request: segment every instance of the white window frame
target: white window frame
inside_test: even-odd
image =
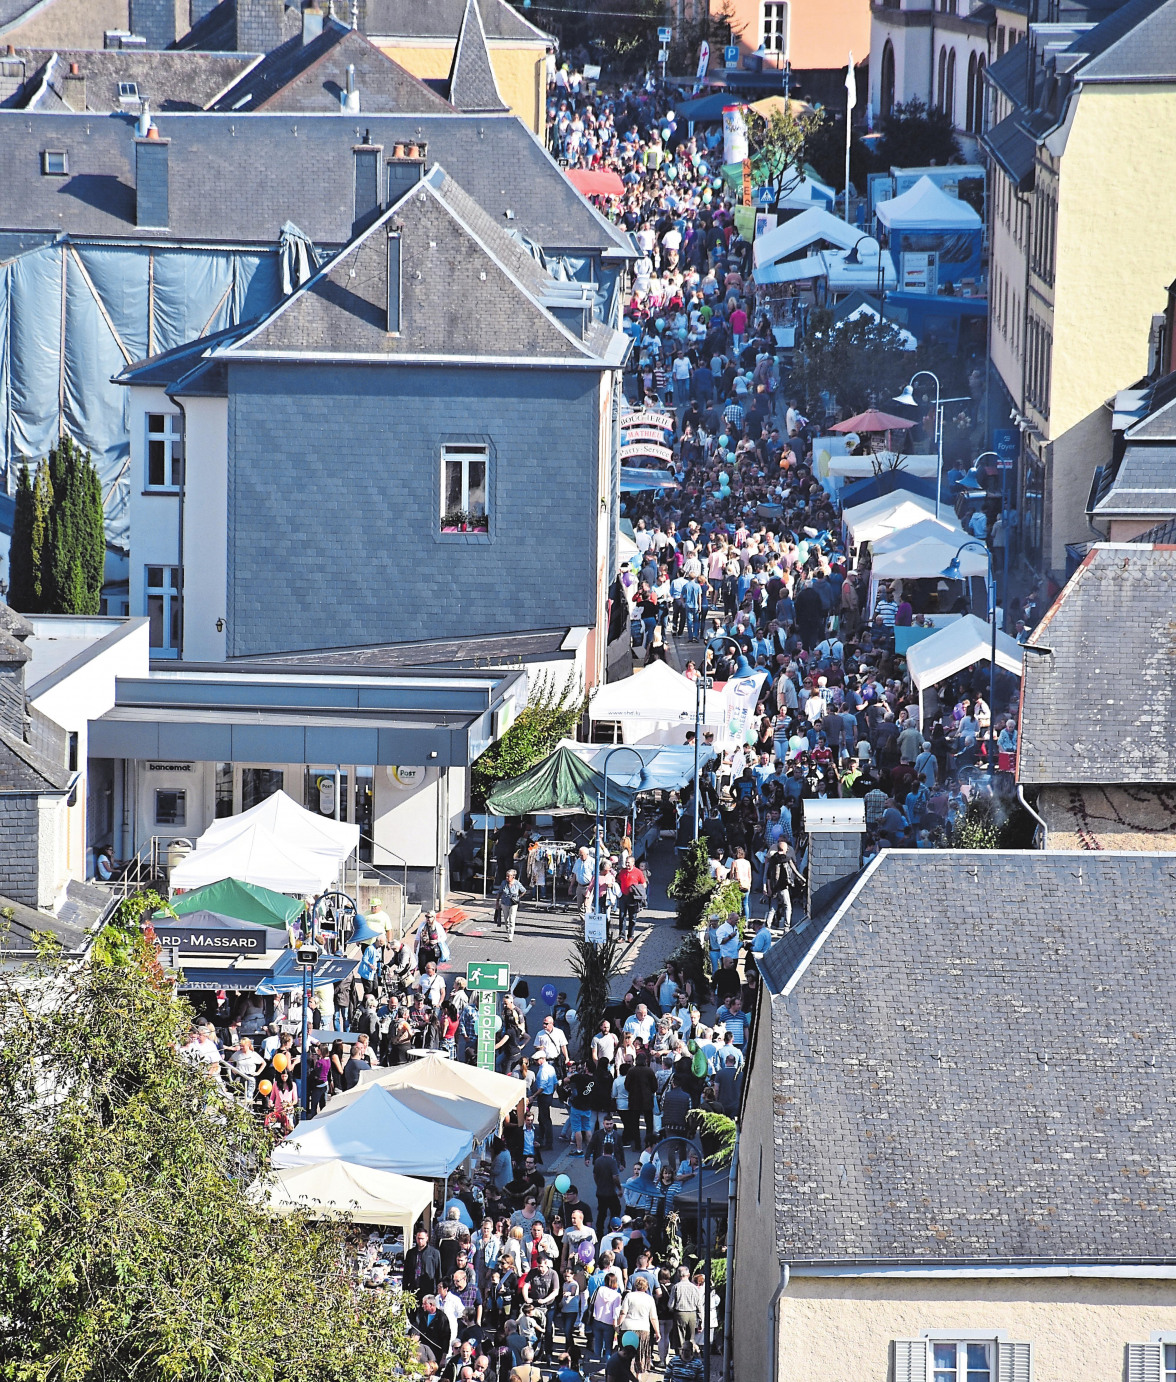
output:
[[[140,95],[136,81],[119,81],[118,86],[119,101],[123,104],[133,104],[140,102]]]
[[[1176,1350],[1176,1333],[1154,1331],[1149,1342],[1129,1343],[1127,1347],[1127,1382],[1169,1382],[1176,1377],[1176,1366],[1168,1366],[1167,1349]],[[1172,1361],[1176,1365],[1176,1353]]]
[[[42,151],[42,174],[46,176],[69,176],[68,152],[64,150],[52,149]]]
[[[182,597],[180,568],[175,566],[151,564],[145,567],[144,600],[144,613],[150,621],[151,603],[155,598],[161,601],[161,625],[163,642],[157,645],[152,641],[149,651],[152,658],[179,658],[181,650],[179,644],[182,634]],[[175,646],[172,646],[172,634],[173,616],[177,626]],[[151,574],[154,570],[161,573],[158,583],[152,583]]]
[[[440,509],[439,520],[442,524],[447,514],[448,466],[454,463],[461,466],[461,494],[460,509],[469,513],[470,463],[481,463],[483,467],[485,496],[484,516],[488,533],[491,515],[490,492],[490,448],[485,444],[455,442],[442,445],[440,461]]]
[[[177,493],[182,485],[185,456],[185,434],[183,414],[170,412],[148,412],[145,417],[146,442],[144,487],[147,492]],[[152,448],[154,444],[162,445],[165,482],[159,483],[152,482]],[[161,420],[161,430],[153,430],[153,420]]]
[[[766,53],[776,54],[784,60],[788,58],[790,43],[790,0],[761,0],[760,9],[760,45]]]
[[[984,1345],[990,1350],[986,1377],[981,1377],[980,1382],[996,1382],[998,1362],[996,1337],[989,1335],[971,1337],[957,1334],[947,1338],[928,1336],[928,1366],[929,1382],[974,1382],[974,1375],[968,1364],[967,1352],[969,1345]],[[941,1369],[936,1366],[935,1349],[949,1347],[955,1349],[955,1360],[950,1377],[940,1378]]]

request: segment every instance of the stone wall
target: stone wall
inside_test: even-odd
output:
[[[31,907],[39,906],[39,825],[38,798],[35,794],[13,793],[0,794],[0,894]]]
[[[855,832],[815,832],[810,835],[808,870],[810,896],[815,895],[824,886],[858,871],[861,865],[862,834]]]

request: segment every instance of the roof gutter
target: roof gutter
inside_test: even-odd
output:
[[[1041,843],[1040,847],[1043,851],[1048,848],[1048,827],[1043,817],[1029,804],[1024,795],[1023,784],[1017,783],[1017,799],[1024,808],[1037,822],[1040,828],[1041,836]]]
[[[790,1264],[781,1261],[779,1283],[771,1299],[769,1307],[769,1316],[772,1333],[772,1342],[771,1346],[772,1360],[771,1378],[775,1379],[781,1377],[781,1368],[780,1347],[781,1331],[779,1313],[782,1299],[790,1284],[791,1274]]]

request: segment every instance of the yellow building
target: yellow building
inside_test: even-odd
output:
[[[1169,1153],[1176,1125],[1170,1094],[1176,1067],[1176,1031],[1166,1012],[1173,977],[1170,855],[1018,851],[887,851],[860,873],[815,892],[814,919],[776,941],[759,961],[766,991],[757,1015],[740,1120],[729,1323],[736,1377],[793,1382],[1166,1382],[1176,1365],[1176,1167]]]
[[[545,135],[547,54],[554,49],[554,40],[530,23],[504,0],[366,0],[363,26],[369,38],[399,64],[424,81],[434,84],[459,108],[470,109],[449,91],[464,33],[469,42],[471,23],[480,24],[501,101],[542,139]]]
[[[1066,545],[1092,540],[1085,509],[1095,465],[1110,449],[1111,414],[1106,404],[1124,384],[1147,374],[1150,322],[1164,310],[1176,263],[1168,232],[1176,188],[1164,172],[1176,158],[1176,4],[1171,0],[1132,0],[1100,24],[1032,24],[1027,42],[989,67],[990,127],[983,141],[991,162],[990,344],[993,367],[1003,393],[989,413],[995,427],[1017,425],[1022,435],[1019,486],[1022,551],[1035,567],[1061,574],[1066,568]]]

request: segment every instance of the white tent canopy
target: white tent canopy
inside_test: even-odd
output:
[[[694,724],[696,705],[695,683],[660,661],[655,661],[634,676],[599,687],[590,701],[588,713],[591,720],[630,720],[680,724],[688,728]],[[725,714],[721,697],[709,693],[704,700],[703,723],[713,726],[723,723]]]
[[[939,520],[924,515],[907,526],[897,527],[874,538],[868,538],[875,561],[880,554],[893,551],[929,538],[954,543],[956,547],[970,540],[970,535],[954,521],[954,513],[945,507],[942,511],[944,517]]]
[[[934,500],[901,489],[843,510],[842,519],[852,542],[856,545],[903,526],[910,526],[934,515]]]
[[[270,1171],[251,1185],[248,1198],[277,1214],[286,1215],[302,1212],[317,1220],[347,1215],[356,1223],[396,1227],[402,1230],[406,1247],[411,1240],[414,1224],[423,1215],[428,1220],[432,1212],[433,1187],[430,1181],[407,1177],[342,1160],[333,1160]]]
[[[196,843],[198,849],[217,844],[251,830],[264,829],[288,845],[334,855],[340,864],[358,847],[360,826],[331,819],[304,809],[282,790],[277,790],[257,805],[244,812],[215,821],[199,838]]]
[[[917,579],[943,576],[959,550],[960,543],[935,537],[927,537],[920,540],[876,556],[873,562],[871,575],[875,583],[881,579]],[[983,553],[971,547],[959,553],[960,577],[985,576],[988,571],[988,565]]]
[[[913,645],[907,652],[907,669],[917,690],[943,681],[977,662],[990,660],[991,654],[991,625],[976,616],[969,614],[960,617],[928,637]],[[996,661],[1005,670],[1020,676],[1023,670],[1023,648],[1012,638],[998,629],[997,636]]]
[[[950,196],[924,175],[907,191],[895,198],[877,204],[876,211],[877,219],[890,230],[907,231],[978,230],[982,227],[982,219],[969,204]]]
[[[660,790],[678,790],[693,779],[694,753],[690,746],[679,744],[628,745],[626,752],[617,754],[609,763],[609,782],[641,791]],[[574,753],[596,771],[603,774],[605,758],[613,746],[582,743],[565,738],[558,746]],[[633,752],[627,750],[632,749],[640,754],[643,767],[639,767]]]
[[[498,1111],[500,1122],[516,1110],[526,1093],[525,1084],[517,1078],[455,1062],[437,1052],[428,1052],[419,1057],[382,1073],[377,1082],[390,1089],[403,1085],[460,1095],[491,1105]]]
[[[753,260],[755,267],[773,264],[798,254],[812,245],[827,242],[848,252],[862,237],[862,232],[819,206],[814,206],[761,235],[754,241]]]
[[[390,1091],[374,1084],[354,1103],[328,1118],[300,1125],[274,1149],[271,1160],[277,1169],[343,1159],[366,1167],[408,1175],[447,1177],[472,1153],[475,1139],[470,1132],[433,1121],[410,1109]]]
[[[938,471],[938,459],[936,455],[898,455],[892,452],[882,451],[872,455],[842,455],[833,457],[828,461],[827,471],[829,476],[856,479],[873,477],[876,473],[876,462],[886,471],[896,467],[913,477],[934,478]]]
[[[337,878],[339,865],[334,857],[281,842],[268,832],[258,829],[204,848],[197,848],[171,870],[169,881],[172,889],[185,891],[226,879],[232,879],[277,891],[302,895],[320,893]]]

